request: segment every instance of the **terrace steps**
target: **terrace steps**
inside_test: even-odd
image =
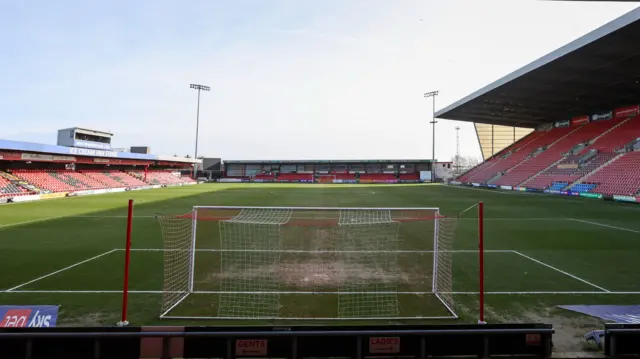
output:
[[[571,187],[578,184],[581,184],[583,180],[587,178],[593,174],[603,169],[610,164],[617,160],[625,154],[626,153],[622,153],[617,155],[597,168],[586,174],[564,188],[564,190],[566,190]]]

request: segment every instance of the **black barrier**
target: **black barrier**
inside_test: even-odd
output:
[[[640,324],[620,324],[612,323],[610,324],[605,324],[605,354],[609,357],[613,358],[625,355],[640,355]]]
[[[67,327],[65,328],[0,328],[0,358],[56,359],[94,358],[107,359],[138,359],[140,355],[140,340],[137,336],[142,328],[137,327],[125,328],[108,327],[96,328],[81,328]]]
[[[162,338],[162,358],[170,358],[169,353],[174,352],[170,338],[183,337],[183,352],[174,355],[187,358],[202,357],[228,358],[245,357],[272,357],[294,359],[310,357],[345,357],[357,359],[375,356],[402,356],[416,358],[424,358],[428,356],[464,356],[525,355],[547,358],[551,355],[552,326],[543,324],[509,324],[501,325],[380,326],[374,327],[356,327],[352,326],[336,327],[315,326],[293,327],[185,327],[184,331],[164,332],[149,331],[155,328],[100,328],[0,328],[0,358],[5,359],[72,359],[76,358],[117,359],[139,358],[141,354],[141,338]]]

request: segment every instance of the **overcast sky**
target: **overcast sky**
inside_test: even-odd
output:
[[[423,92],[439,89],[436,105],[439,109],[636,7],[633,3],[550,2],[523,0],[488,1],[472,0],[202,0],[14,1],[0,0],[0,43],[2,47],[0,65],[0,138],[55,144],[57,129],[79,125],[114,132],[114,146],[149,145],[154,154],[194,154],[196,94],[188,85],[194,82],[211,86],[211,92],[202,93],[200,120],[200,154],[228,159],[322,159],[431,158],[431,103],[422,97]],[[481,157],[472,124],[442,121],[437,125],[436,158],[449,161],[455,153],[455,125],[460,125],[460,154]]]

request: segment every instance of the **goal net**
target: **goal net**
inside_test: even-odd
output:
[[[198,206],[185,216],[158,215],[164,242],[164,278],[161,318],[212,319],[323,319],[327,320],[384,319],[425,319],[456,318],[452,293],[452,247],[457,219],[442,216],[437,208],[297,208],[275,207],[210,207]]]

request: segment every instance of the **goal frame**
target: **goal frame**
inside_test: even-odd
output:
[[[422,320],[447,320],[459,318],[454,310],[441,296],[437,290],[438,270],[438,239],[439,221],[434,221],[433,238],[433,259],[432,292],[394,292],[398,294],[433,294],[450,315],[446,316],[421,316],[407,317],[409,316],[348,318],[338,317],[315,317],[311,318],[299,317],[261,317],[251,318],[204,316],[192,316],[170,315],[170,313],[192,294],[222,294],[227,293],[222,291],[194,291],[195,260],[197,251],[197,226],[199,210],[234,210],[251,209],[309,211],[339,211],[343,210],[356,211],[378,210],[401,211],[432,211],[436,214],[433,219],[439,219],[440,207],[310,207],[258,206],[201,206],[193,206],[191,211],[184,216],[191,216],[192,223],[191,227],[192,231],[191,236],[188,291],[170,307],[159,315],[159,319],[204,320],[254,320],[309,321],[372,321],[395,320],[409,321]],[[288,292],[284,291],[276,293],[285,294],[313,294],[316,292]],[[323,292],[327,294],[339,294],[339,292]]]

